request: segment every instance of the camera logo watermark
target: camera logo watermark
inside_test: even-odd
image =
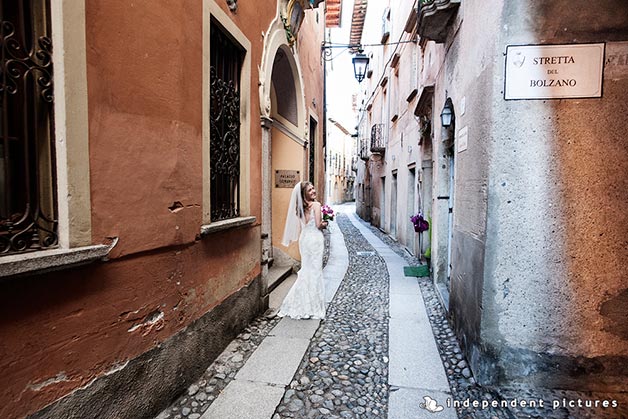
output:
[[[436,413],[441,411],[445,408],[441,405],[438,405],[438,402],[434,399],[433,399],[429,396],[425,396],[423,397],[425,401],[425,402],[420,404],[419,406],[423,409],[424,409],[432,413]]]
[[[477,400],[468,398],[463,400],[459,400],[447,398],[445,404],[448,409],[471,408],[484,410],[490,408],[536,408],[556,410],[559,409],[576,409],[580,408],[589,409],[614,409],[619,408],[619,402],[616,400],[565,399],[567,398],[549,400],[545,400],[541,398],[531,399],[504,399],[500,400],[492,399]],[[420,403],[419,407],[431,413],[437,413],[443,411],[445,406],[439,404],[437,400],[427,395],[423,396],[424,402]]]

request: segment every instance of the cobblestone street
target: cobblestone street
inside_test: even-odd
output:
[[[628,419],[628,0],[259,0],[133,1],[115,0],[0,0],[0,419]]]
[[[345,237],[345,243],[349,252],[349,268],[340,288],[327,311],[327,317],[315,335],[290,387],[286,392],[274,418],[312,417],[373,418],[386,417],[389,389],[387,384],[388,368],[388,276],[382,259],[375,256],[358,256],[358,252],[373,252],[373,248],[363,238],[344,215],[337,221]]]
[[[420,263],[388,236],[360,221],[352,212],[353,206],[343,206],[335,224],[342,234],[348,254],[348,269],[327,310],[327,318],[319,324],[301,320],[301,329],[312,329],[312,335],[293,376],[283,384],[266,379],[267,385],[259,390],[274,395],[259,402],[252,418],[280,419],[289,418],[377,418],[404,419],[457,417],[462,418],[615,418],[628,417],[623,401],[617,409],[590,409],[551,404],[557,400],[598,399],[603,396],[534,391],[488,390],[477,384],[441,307],[432,282],[427,278],[409,278],[418,283],[437,352],[414,352],[416,357],[398,357],[392,343],[398,311],[391,305],[390,270],[387,261],[363,234],[365,229],[380,240],[408,266],[415,266]],[[226,410],[211,405],[227,393],[240,392],[228,400],[241,400],[243,404],[260,396],[245,386],[251,380],[243,372],[244,366],[264,341],[279,336],[280,318],[261,316],[233,341],[197,382],[155,419],[229,419],[222,412],[229,411],[229,418],[245,419],[235,405]],[[421,384],[413,385],[397,384],[406,371],[411,378],[418,365],[426,374],[436,368],[446,375],[446,389]],[[545,399],[545,408],[504,405],[505,401]],[[423,401],[423,396],[431,396],[445,410],[434,413],[428,411]],[[332,260],[338,251],[333,246],[326,258]],[[473,401],[486,405],[474,408]]]

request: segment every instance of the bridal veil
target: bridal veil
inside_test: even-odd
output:
[[[283,238],[281,243],[285,246],[289,246],[291,242],[298,240],[302,228],[305,223],[305,216],[303,208],[303,201],[301,193],[301,182],[298,182],[294,187],[292,192],[290,201],[287,212]]]

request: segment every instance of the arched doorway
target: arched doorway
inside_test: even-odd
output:
[[[293,259],[301,259],[295,242],[289,248],[280,244],[283,232],[286,211],[295,182],[308,180],[306,174],[307,155],[306,151],[307,142],[300,133],[305,132],[304,125],[304,111],[303,96],[300,91],[300,86],[296,62],[290,49],[285,45],[277,49],[273,62],[273,67],[271,75],[271,117],[273,121],[271,131],[272,140],[270,158],[271,172],[273,176],[271,194],[271,222],[272,242],[274,259],[280,263],[289,263],[283,256],[288,256]]]
[[[262,168],[262,209],[261,213],[262,231],[262,276],[266,291],[270,290],[280,282],[286,272],[284,266],[289,265],[291,269],[295,258],[299,257],[297,245],[286,249],[281,243],[287,207],[293,186],[296,182],[307,179],[308,162],[307,157],[307,125],[308,115],[299,58],[296,48],[292,45],[295,39],[288,36],[282,17],[290,14],[295,0],[279,0],[277,15],[263,35],[264,45],[259,72],[259,91],[262,144],[261,164]]]

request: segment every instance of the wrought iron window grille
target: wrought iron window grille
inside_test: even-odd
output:
[[[0,3],[0,107],[2,114],[0,121],[0,255],[5,255],[54,248],[58,243],[58,225],[54,151],[52,43],[50,29],[50,6],[48,0],[5,2]]]
[[[210,190],[211,222],[239,217],[240,213],[240,97],[239,83],[244,54],[243,49],[228,36],[217,23],[212,22],[211,30],[210,61]]]

